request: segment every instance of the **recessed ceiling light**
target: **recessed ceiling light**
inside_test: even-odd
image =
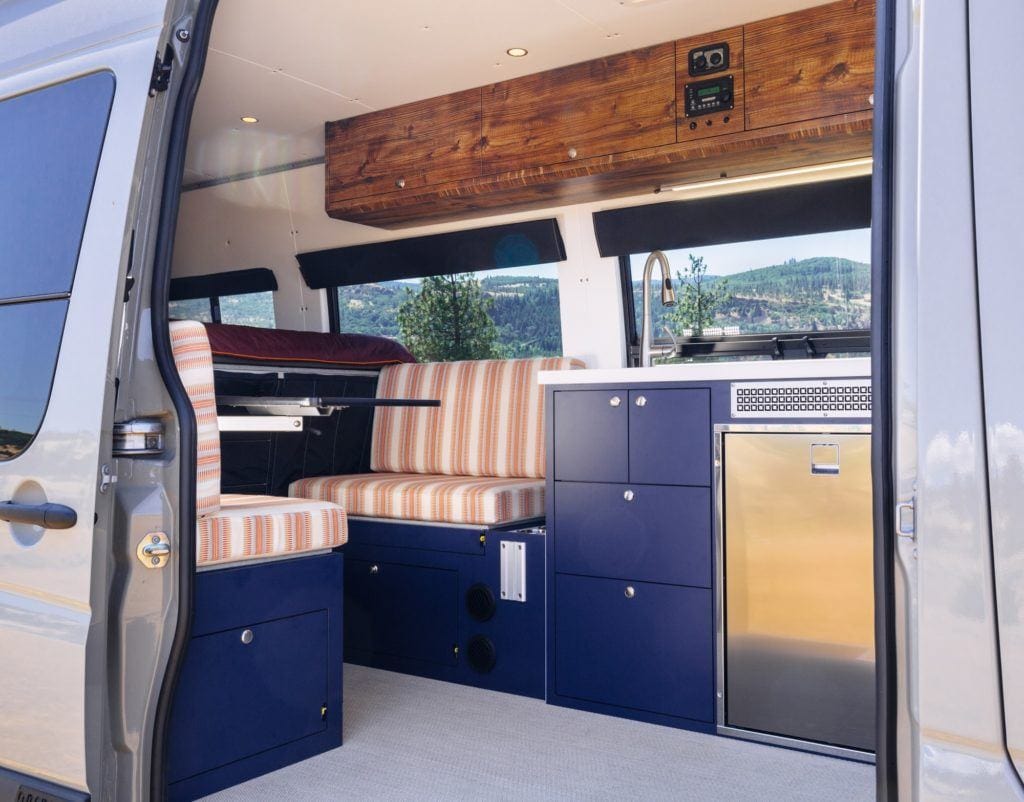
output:
[[[251,124],[258,123],[259,121],[257,117],[251,116],[243,116],[239,119],[244,123]]]
[[[517,47],[512,47],[514,48],[509,48],[506,52],[509,56],[518,58],[526,56],[528,52],[525,48]]]

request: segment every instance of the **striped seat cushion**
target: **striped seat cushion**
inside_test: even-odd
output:
[[[169,326],[173,358],[180,377],[194,409],[197,422],[197,482],[196,487],[197,515],[201,516],[217,511],[220,507],[220,489],[221,473],[220,444],[215,395],[212,355],[205,328],[202,323],[195,321],[172,321]]]
[[[305,552],[334,548],[347,542],[347,522],[345,510],[335,504],[312,500],[258,495],[222,494],[220,511],[199,518],[197,528],[197,566],[207,566],[256,559],[291,556]]]
[[[499,477],[544,478],[545,469],[544,393],[537,380],[540,370],[560,370],[584,366],[580,361],[564,358],[538,358],[393,365],[382,368],[376,395],[381,398],[420,398],[441,400],[440,408],[378,408],[375,413],[372,440],[371,469],[376,472],[409,473]]]
[[[288,490],[291,496],[334,502],[343,506],[351,515],[460,524],[495,525],[544,515],[545,484],[543,479],[476,477],[406,473],[363,474],[309,478],[294,482]]]

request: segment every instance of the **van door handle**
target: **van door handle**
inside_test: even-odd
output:
[[[0,519],[12,523],[28,524],[48,529],[66,529],[74,527],[77,522],[77,513],[71,508],[65,505],[53,503],[25,504],[8,501],[0,503]]]

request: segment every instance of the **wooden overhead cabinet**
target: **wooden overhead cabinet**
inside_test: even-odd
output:
[[[675,52],[672,42],[498,83],[483,88],[483,171],[485,175],[540,167],[675,143]]]
[[[379,195],[413,190],[480,175],[480,113],[481,89],[477,88],[337,121],[326,123],[325,140],[328,211],[345,201]]]
[[[842,0],[838,2],[745,25],[746,75],[746,128],[753,129],[867,110],[871,108],[870,98],[873,91],[875,0]]]

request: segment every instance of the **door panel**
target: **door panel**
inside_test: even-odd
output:
[[[627,482],[629,477],[628,452],[628,399],[626,390],[604,391],[558,391],[554,392],[554,479],[561,481],[609,482]]]
[[[0,109],[15,109],[18,121],[3,123],[5,133],[17,129],[13,144],[0,149],[3,181],[0,185],[0,275],[0,317],[19,334],[1,344],[0,423],[0,501],[63,503],[77,512],[77,525],[62,531],[0,522],[0,765],[81,791],[100,781],[102,694],[96,692],[106,681],[106,608],[110,577],[112,494],[98,495],[100,460],[109,460],[113,333],[120,332],[128,214],[138,182],[134,175],[145,116],[149,107],[148,87],[166,3],[141,1],[130,8],[71,2],[45,8],[14,2],[0,12]],[[140,653],[133,665],[148,681],[156,681],[156,668]],[[159,620],[169,599],[156,595],[148,612]],[[18,340],[29,345],[29,352],[7,353]],[[145,681],[131,690],[136,699],[149,692]],[[107,36],[135,31],[111,44]],[[106,30],[95,21],[106,12]],[[18,72],[24,63],[33,63],[31,72]],[[72,49],[61,36],[76,36]],[[68,27],[77,14],[84,24]],[[44,352],[56,350],[56,365]],[[75,54],[59,57],[64,47]]]
[[[660,390],[629,391],[629,481],[636,483],[690,485],[709,485],[711,464],[710,391],[702,389],[660,389]]]

